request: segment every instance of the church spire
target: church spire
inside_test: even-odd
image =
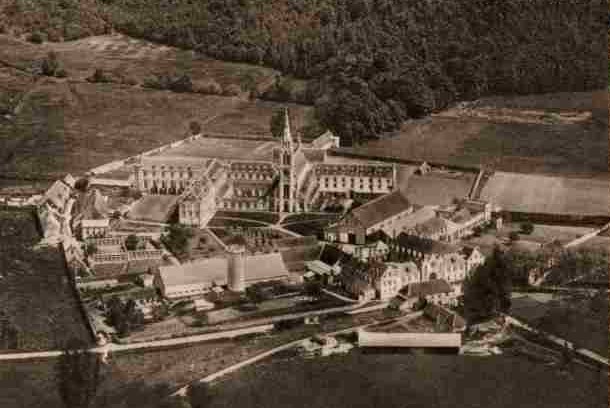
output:
[[[282,135],[282,142],[287,144],[291,146],[293,145],[293,141],[291,133],[289,117],[288,110],[288,108],[284,108],[284,127]]]

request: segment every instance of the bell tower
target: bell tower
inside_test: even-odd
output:
[[[279,172],[279,182],[275,191],[275,212],[296,212],[296,176],[295,172],[294,157],[299,145],[294,142],[292,137],[289,120],[288,109],[284,108],[284,127],[281,140],[281,145],[275,148],[273,156],[274,160]]]

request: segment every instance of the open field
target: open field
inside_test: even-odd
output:
[[[290,358],[277,358],[251,366],[233,374],[213,388],[214,395],[209,406],[214,408],[235,406],[250,407],[368,407],[499,407],[605,407],[607,403],[606,377],[577,367],[573,376],[562,375],[554,368],[519,358],[505,356],[482,358],[447,355],[409,354],[367,354],[357,348],[348,354],[312,359]]]
[[[272,149],[278,144],[273,141],[260,141],[241,139],[232,139],[205,137],[200,139],[188,142],[177,147],[168,149],[157,155],[167,157],[175,156],[198,157],[213,157],[221,159],[256,160],[265,160],[270,161],[272,158]]]
[[[417,175],[411,175],[402,182],[400,186],[401,190],[408,199],[412,202],[421,205],[436,205],[451,204],[453,199],[459,199],[467,196],[476,178],[476,173],[446,172],[448,173],[432,172],[423,176]]]
[[[609,194],[610,184],[609,180],[595,179],[581,179],[554,177],[514,173],[496,172],[482,189],[481,198],[490,201],[508,211],[519,212],[555,214],[596,215],[610,215],[610,198]]]
[[[607,297],[603,303],[597,303],[598,310],[592,308],[593,303],[589,301],[577,301],[568,299],[554,300],[544,303],[532,300],[529,296],[513,298],[510,314],[515,317],[534,327],[573,342],[577,348],[586,348],[607,357],[608,353],[608,327],[607,323],[608,309],[608,302]]]
[[[29,61],[43,57],[50,51],[55,52],[72,78],[84,80],[92,74],[95,69],[100,69],[117,78],[128,79],[140,84],[147,78],[159,74],[185,73],[189,75],[195,83],[213,81],[224,87],[231,85],[241,86],[246,77],[259,86],[270,82],[275,76],[277,71],[269,68],[253,65],[219,61],[188,51],[131,38],[120,34],[88,37],[78,40],[55,43],[47,42],[40,45],[36,45],[6,36],[0,36],[1,51],[0,60],[16,63],[17,67],[29,67]]]
[[[81,313],[66,270],[63,255],[57,248],[32,249],[32,245],[36,244],[40,238],[37,228],[37,221],[34,214],[26,210],[8,210],[0,209],[0,273],[2,285],[0,285],[0,318],[6,321],[11,332],[0,336],[0,349],[37,350],[60,347],[72,338],[80,339],[87,343],[91,342],[91,336]]]
[[[110,365],[104,368],[102,380],[96,399],[90,408],[157,408],[161,400],[179,387],[262,352],[282,344],[312,335],[318,331],[329,332],[360,324],[370,323],[375,319],[383,318],[382,311],[354,316],[347,316],[321,320],[320,326],[301,326],[268,335],[214,342],[202,343],[190,346],[149,352],[115,354],[110,356]],[[64,408],[55,387],[53,369],[53,359],[28,362],[6,362],[0,365],[0,406],[8,408]]]
[[[61,176],[66,172],[81,173],[93,167],[151,149],[188,136],[188,125],[191,120],[200,122],[204,132],[221,133],[228,136],[238,136],[242,133],[268,134],[269,119],[273,110],[281,105],[262,101],[248,101],[240,98],[154,90],[119,83],[90,83],[83,80],[92,73],[98,59],[114,66],[117,72],[128,73],[132,70],[138,75],[146,75],[167,64],[165,52],[181,53],[183,52],[145,44],[129,44],[131,40],[124,37],[106,37],[81,40],[73,43],[51,43],[37,46],[0,35],[0,91],[15,95],[14,114],[9,120],[0,119],[0,172],[6,177],[40,178]],[[34,63],[44,57],[52,47],[58,47],[58,59],[68,73],[68,78],[34,77],[30,71]],[[219,81],[233,81],[241,76],[240,70],[246,69],[239,63],[239,69],[226,68],[218,61],[204,61],[201,72],[214,72],[228,77]],[[291,104],[291,110],[296,122],[301,123],[305,111],[312,108]],[[141,61],[133,57],[134,48],[148,50],[149,56]],[[205,64],[222,65],[208,71]],[[101,40],[98,51],[93,42]],[[114,60],[108,52],[118,54]],[[92,51],[83,52],[88,46]]]
[[[417,162],[425,160],[429,162],[448,165],[473,167],[490,166],[498,170],[528,173],[532,172],[553,174],[574,175],[583,177],[607,173],[607,128],[595,123],[591,120],[575,124],[555,123],[506,123],[474,118],[450,118],[437,116],[430,118],[407,122],[395,135],[368,142],[359,147],[341,148],[340,151],[370,156],[375,158],[398,159]]]
[[[173,195],[146,195],[137,201],[129,211],[128,218],[132,220],[149,221],[163,223],[167,221],[171,214],[175,209],[179,196]]]

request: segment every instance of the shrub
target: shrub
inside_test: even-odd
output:
[[[51,51],[47,55],[41,62],[41,74],[47,76],[55,76],[59,68],[59,62],[57,58],[57,54]]]
[[[521,224],[521,233],[528,235],[532,233],[534,231],[534,227],[533,223],[529,222],[525,222]]]
[[[107,75],[102,69],[98,68],[96,68],[94,72],[90,77],[86,78],[87,81],[93,83],[104,83],[111,82],[109,77]]]
[[[63,68],[60,68],[56,71],[55,76],[55,77],[60,78],[66,78],[68,75],[67,71]]]
[[[40,32],[36,31],[35,31],[28,36],[27,41],[28,41],[35,44],[42,44],[44,41],[43,35]]]
[[[223,92],[222,88],[217,82],[213,80],[208,80],[210,81],[201,82],[194,84],[194,92],[203,94],[216,95],[221,95]]]
[[[241,90],[239,86],[234,84],[230,84],[223,89],[222,94],[222,95],[227,96],[235,96],[239,95]]]

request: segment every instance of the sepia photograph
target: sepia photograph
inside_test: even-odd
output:
[[[608,408],[610,212],[609,101],[610,7],[607,0],[0,0],[0,408]]]

